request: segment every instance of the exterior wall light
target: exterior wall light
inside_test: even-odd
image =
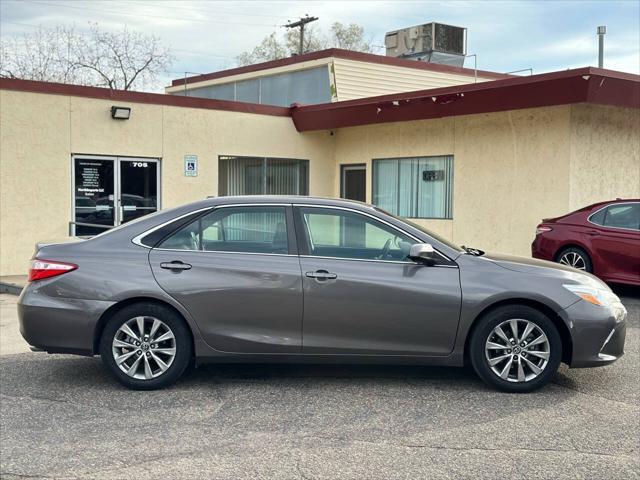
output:
[[[113,119],[122,120],[128,120],[130,117],[131,112],[131,108],[129,107],[113,106],[111,108],[111,116]]]

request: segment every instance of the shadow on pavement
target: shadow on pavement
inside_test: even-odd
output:
[[[616,284],[617,285],[610,285],[611,289],[620,297],[624,300],[626,298],[636,300],[640,300],[640,287],[636,286]]]

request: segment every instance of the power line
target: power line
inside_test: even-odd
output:
[[[284,26],[288,29],[295,28],[299,28],[300,30],[299,49],[298,54],[301,55],[304,53],[304,33],[305,25],[312,22],[316,21],[320,18],[316,17],[311,17],[307,14],[305,17],[301,17],[298,21],[294,22],[289,22]]]
[[[189,7],[185,7],[178,3],[176,9],[183,11],[203,12],[204,13],[223,15],[227,15],[245,17],[253,17],[270,18],[282,20],[286,18],[285,16],[279,16],[263,14],[251,13],[247,13],[229,12]],[[148,0],[120,0],[124,3],[129,3],[148,4]],[[18,1],[16,0],[10,0],[13,1]]]
[[[174,16],[170,17],[162,16],[158,15],[144,14],[144,18],[154,18],[168,20],[181,20],[191,22],[232,25],[253,26],[276,27],[278,26],[274,24],[262,24],[256,23],[238,22],[207,20],[191,18],[177,17]],[[40,5],[79,10],[89,11],[101,13],[106,13],[114,15],[122,15],[140,18],[141,15],[132,13],[87,7],[82,7],[69,5],[57,4],[33,0],[28,3]]]

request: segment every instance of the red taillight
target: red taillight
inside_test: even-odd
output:
[[[53,277],[72,271],[78,268],[78,266],[74,264],[49,260],[37,259],[33,259],[29,271],[28,281],[33,281]]]
[[[541,225],[539,225],[536,229],[536,235],[540,235],[538,234],[549,232],[553,230],[553,228],[549,226]]]

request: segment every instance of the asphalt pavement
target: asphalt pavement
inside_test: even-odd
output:
[[[522,395],[498,393],[485,386],[468,369],[376,366],[215,365],[195,369],[171,389],[151,392],[130,392],[112,381],[98,359],[30,353],[15,331],[15,296],[0,295],[0,477],[4,479],[43,478],[86,479],[338,479],[442,479],[446,478],[611,479],[640,478],[640,293],[626,290],[620,292],[630,313],[625,356],[615,364],[599,369],[571,370],[563,366],[549,386],[535,393]]]

